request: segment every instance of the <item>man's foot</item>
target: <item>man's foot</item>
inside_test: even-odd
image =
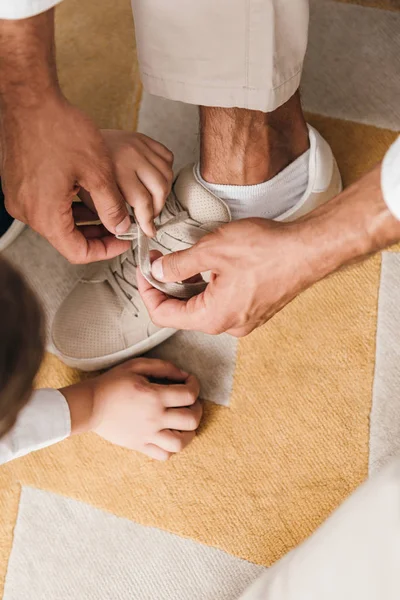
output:
[[[211,184],[204,180],[200,173],[199,164],[195,169],[196,178],[201,185],[225,201],[230,209],[233,219],[256,217],[272,219],[278,221],[289,221],[297,219],[313,210],[342,191],[341,178],[336,161],[328,144],[314,128],[308,125],[309,149],[294,161],[272,178],[262,183],[251,185],[231,185]]]
[[[156,287],[169,294],[186,298],[202,289],[203,283],[163,284],[151,279],[148,251],[152,248],[165,253],[188,248],[213,229],[231,220],[230,212],[226,203],[211,192],[196,178],[194,164],[182,169],[175,182],[173,189],[161,214],[156,220],[158,232],[155,240],[148,240],[133,226],[127,236],[133,240],[132,249],[123,255],[111,261],[90,266],[85,275],[64,301],[56,315],[52,329],[52,340],[56,354],[68,365],[85,370],[94,370],[111,366],[128,358],[148,351],[172,335],[175,331],[171,329],[158,329],[152,322],[137,290],[136,275],[136,265],[139,264],[145,276]],[[310,129],[310,142],[309,181],[307,191],[295,207],[281,216],[279,220],[295,220],[335,196],[341,190],[341,182],[336,163],[328,145],[315,130]]]
[[[131,357],[145,353],[175,333],[174,329],[160,329],[153,325],[137,289],[136,274],[137,264],[150,272],[149,249],[156,249],[164,253],[185,249],[193,245],[202,237],[217,227],[230,221],[230,213],[224,202],[199,185],[194,176],[192,165],[182,171],[175,181],[173,189],[160,216],[156,219],[157,235],[154,240],[148,240],[133,223],[130,233],[123,239],[132,239],[132,248],[121,256],[107,262],[90,265],[82,278],[63,302],[55,317],[52,328],[52,342],[55,353],[70,366],[90,371],[109,367]],[[192,294],[198,290],[198,284],[172,284],[174,292],[182,288]]]
[[[312,188],[318,189],[313,179],[313,163],[316,154],[325,154],[326,165],[330,170],[335,163],[328,146],[318,133],[306,124],[298,91],[284,104],[271,113],[264,113],[248,109],[200,107],[200,162],[197,167],[197,178],[212,192],[227,202],[233,219],[256,217],[271,219],[282,219],[292,211],[296,213],[302,200],[308,197]]]
[[[25,226],[24,224],[14,219],[8,213],[5,208],[4,197],[1,187],[1,179],[0,182],[0,252],[6,249],[19,235],[23,230]]]

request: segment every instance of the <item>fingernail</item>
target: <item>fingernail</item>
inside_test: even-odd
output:
[[[126,233],[130,226],[130,217],[127,215],[123,220],[122,222],[117,225],[115,229],[116,233],[117,234],[121,234]]]
[[[160,259],[158,259],[152,263],[152,274],[157,280],[162,281],[164,276],[163,272],[162,259],[161,257]]]

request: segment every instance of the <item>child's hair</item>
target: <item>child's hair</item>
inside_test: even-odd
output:
[[[0,256],[0,437],[9,431],[15,423],[20,410],[27,402],[32,392],[34,379],[40,366],[44,351],[44,318],[37,299],[22,277],[5,259]]]

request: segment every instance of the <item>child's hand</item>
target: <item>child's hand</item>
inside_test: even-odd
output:
[[[173,178],[173,154],[165,146],[143,134],[116,130],[102,130],[101,132],[106,142],[114,165],[116,181],[123,196],[128,204],[133,207],[135,216],[142,230],[150,237],[155,236],[154,218],[160,213],[171,190]],[[89,195],[83,190],[78,195],[92,210],[94,207]]]
[[[191,442],[199,425],[202,413],[202,407],[198,398],[200,385],[194,376],[185,374],[172,364],[161,360],[140,358],[129,361],[96,378],[60,390],[66,398],[71,411],[72,433],[80,433],[84,431],[93,431],[110,442],[138,451],[158,460],[166,460],[174,453],[180,452]],[[149,377],[153,379],[169,379],[172,383],[165,385],[152,382]]]

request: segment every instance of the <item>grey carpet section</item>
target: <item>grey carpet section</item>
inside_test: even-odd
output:
[[[325,115],[400,131],[400,103],[398,99],[400,90],[400,12],[371,9],[359,6],[326,0],[311,0],[311,14],[309,43],[301,88],[303,103],[305,110]]]
[[[224,552],[154,528],[142,526],[99,510],[81,502],[32,488],[23,487],[3,600],[235,600],[265,569],[235,557]]]
[[[400,306],[400,253],[384,252],[382,259],[382,266],[379,299],[376,344],[376,357],[372,407],[370,422],[370,444],[369,467],[371,474],[379,469],[393,456],[400,454]]]

